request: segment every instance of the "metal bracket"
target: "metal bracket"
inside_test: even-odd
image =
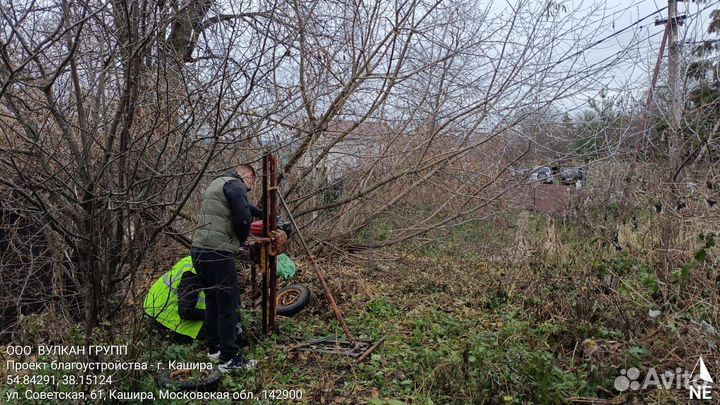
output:
[[[687,17],[687,15],[682,14],[684,15],[679,15],[673,19],[676,25],[680,26],[684,26],[684,21]],[[668,19],[660,19],[655,21],[655,26],[664,25],[668,22]]]

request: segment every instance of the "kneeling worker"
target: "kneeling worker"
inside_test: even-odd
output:
[[[177,341],[187,343],[196,339],[204,339],[205,296],[199,278],[194,268],[191,256],[187,256],[175,264],[171,270],[166,273],[153,284],[144,300],[144,311],[160,325],[177,334]]]

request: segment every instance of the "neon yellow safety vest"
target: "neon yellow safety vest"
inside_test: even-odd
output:
[[[179,313],[178,294],[177,289],[183,274],[188,271],[196,274],[191,257],[187,256],[175,264],[172,269],[161,277],[153,284],[144,300],[144,309],[146,313],[155,319],[161,324],[169,329],[186,336],[196,339],[199,332],[203,324],[203,321],[191,321],[181,319]],[[200,309],[205,309],[205,296],[204,292],[200,292],[195,308]]]

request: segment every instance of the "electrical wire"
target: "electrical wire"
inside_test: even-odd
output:
[[[567,60],[579,55],[596,46],[608,40],[613,38],[618,35],[626,31],[639,24],[645,20],[667,9],[667,5],[666,7],[661,8],[646,16],[619,30],[612,33],[576,52],[561,59],[555,63],[555,66]]]

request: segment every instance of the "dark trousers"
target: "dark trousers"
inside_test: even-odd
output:
[[[200,329],[195,340],[189,336],[178,333],[169,329],[153,318],[148,316],[149,323],[155,330],[163,335],[167,339],[177,344],[191,344],[196,340],[201,341],[205,340],[204,324]]]
[[[191,252],[193,265],[202,282],[206,303],[204,326],[208,351],[214,354],[219,348],[221,355],[221,360],[229,360],[237,354],[238,350],[237,338],[238,332],[236,328],[238,322],[236,311],[240,303],[240,298],[237,283],[237,277],[234,259],[232,253],[192,247]]]

